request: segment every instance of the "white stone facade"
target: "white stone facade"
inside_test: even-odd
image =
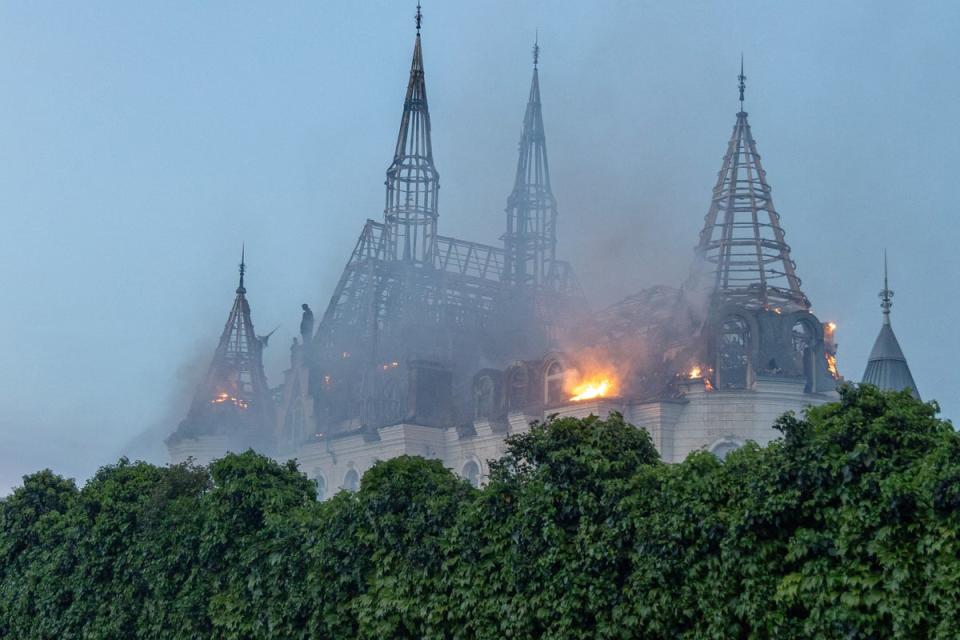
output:
[[[706,450],[721,456],[749,441],[764,445],[780,435],[772,426],[778,417],[789,410],[799,414],[809,406],[822,404],[837,398],[836,393],[804,393],[804,381],[757,377],[751,388],[725,391],[708,390],[701,379],[688,381],[680,399],[641,402],[620,398],[606,398],[576,403],[550,410],[546,413],[582,418],[591,415],[607,416],[612,411],[620,411],[628,422],[648,431],[665,462],[679,462],[693,451]],[[439,459],[456,474],[477,483],[483,483],[489,475],[489,461],[504,455],[506,436],[527,431],[530,423],[546,416],[510,413],[506,425],[496,427],[484,419],[473,423],[475,434],[463,435],[454,428],[443,429],[412,424],[399,424],[378,429],[379,440],[359,431],[318,439],[277,458],[284,460],[295,457],[301,470],[318,483],[318,492],[325,498],[344,488],[354,488],[361,475],[378,461],[408,455]],[[226,452],[224,438],[203,438],[198,440],[186,440],[170,451],[175,463],[191,457],[201,464]]]

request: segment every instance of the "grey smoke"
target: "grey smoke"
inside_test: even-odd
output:
[[[47,466],[81,479],[125,450],[134,457],[159,455],[164,428],[174,429],[189,401],[189,384],[178,379],[178,368],[208,363],[233,298],[240,245],[247,244],[249,298],[259,333],[283,323],[266,354],[269,381],[279,384],[304,300],[320,316],[365,219],[382,216],[384,175],[395,139],[413,40],[412,7],[384,0],[366,3],[240,6],[150,4],[51,6],[39,3],[0,5],[0,78],[5,89],[0,128],[0,211],[4,211],[0,329],[0,494],[19,482],[20,475]],[[890,250],[894,325],[923,395],[939,400],[948,418],[960,410],[955,381],[960,338],[953,325],[960,303],[946,285],[960,239],[953,189],[960,157],[955,61],[960,55],[960,7],[955,3],[732,3],[498,2],[430,4],[424,8],[424,52],[440,190],[440,227],[443,234],[496,244],[502,231],[529,79],[533,32],[540,30],[542,95],[553,182],[559,208],[560,255],[574,264],[595,308],[652,284],[679,285],[685,276],[734,118],[740,51],[746,53],[747,108],[803,284],[819,318],[837,321],[841,373],[858,379],[881,321],[877,302],[884,246]]]

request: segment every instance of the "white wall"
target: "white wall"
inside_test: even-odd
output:
[[[754,441],[762,445],[780,436],[771,426],[779,416],[790,410],[800,413],[807,407],[836,399],[836,394],[806,394],[803,381],[765,380],[760,378],[750,390],[706,391],[701,381],[690,381],[684,399],[640,403],[611,398],[574,404],[549,411],[564,416],[585,417],[591,414],[605,416],[612,411],[620,411],[630,423],[647,430],[663,459],[668,462],[679,462],[693,451]],[[531,421],[545,417],[541,415],[509,414],[505,432],[496,430],[486,419],[474,422],[475,435],[463,436],[454,428],[443,429],[411,424],[392,425],[378,430],[379,439],[371,441],[356,433],[310,442],[284,458],[296,457],[300,469],[311,478],[323,477],[328,497],[341,489],[348,473],[353,469],[361,476],[378,461],[406,455],[438,459],[461,478],[467,462],[474,461],[479,465],[482,483],[489,475],[489,462],[505,454],[505,436],[526,431]],[[202,439],[184,440],[169,449],[175,463],[192,456],[200,465],[226,453],[227,441],[225,437],[207,437]]]

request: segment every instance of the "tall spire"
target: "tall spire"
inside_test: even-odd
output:
[[[888,274],[887,253],[884,249],[884,285],[879,295],[881,299],[881,307],[884,315],[883,322],[886,326],[890,324],[890,313],[892,306],[892,299],[894,292],[889,288],[888,279]]]
[[[196,392],[186,420],[181,425],[180,431],[187,430],[191,436],[206,433],[247,433],[259,431],[267,435],[273,424],[274,406],[262,365],[263,342],[255,335],[244,283],[246,267],[244,247],[240,265],[240,281],[234,301],[206,376]]]
[[[418,2],[415,20],[417,32],[404,108],[393,160],[386,173],[386,192],[385,221],[390,229],[395,255],[408,261],[421,262],[433,262],[435,250],[433,243],[437,228],[437,198],[439,186],[438,175],[433,163],[430,122],[425,83],[420,31],[422,22],[422,12]]]
[[[908,364],[892,328],[890,320],[893,292],[889,287],[887,267],[887,255],[884,251],[884,286],[880,293],[883,323],[870,354],[862,380],[863,383],[871,384],[885,390],[901,391],[905,389],[909,390],[914,397],[921,397]]]
[[[786,307],[809,309],[810,303],[800,288],[800,281],[780,224],[780,217],[774,206],[769,186],[742,102],[745,88],[742,60],[738,86],[741,106],[713,193],[711,203],[696,251],[700,261],[700,269],[709,271],[712,276],[712,293],[722,299],[748,305],[776,308]]]
[[[540,49],[537,37],[533,49],[533,72],[529,97],[524,119],[514,186],[507,202],[507,230],[503,238],[506,252],[505,279],[518,284],[537,285],[548,284],[555,256],[557,207],[551,188],[539,84],[538,68]]]
[[[743,105],[744,101],[745,85],[746,76],[744,74],[744,62],[743,53],[741,53],[741,58],[740,73],[738,77],[739,100],[740,102],[740,112],[744,112]]]
[[[242,246],[241,262],[239,266],[240,279],[238,288],[236,293],[245,293],[244,280],[246,266],[245,263],[245,242]]]

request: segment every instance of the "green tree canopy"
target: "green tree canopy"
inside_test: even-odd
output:
[[[377,464],[364,475],[360,489],[317,502],[312,485],[293,462],[282,464],[251,451],[222,458],[207,468],[180,465],[161,467],[124,460],[103,468],[81,488],[47,470],[34,474],[0,503],[0,638],[729,638],[956,638],[960,624],[960,439],[950,423],[937,418],[937,405],[864,386],[842,388],[839,401],[778,420],[781,437],[765,447],[749,444],[720,460],[702,451],[673,466],[661,462],[647,433],[624,422],[622,416],[550,419],[506,440],[506,455],[492,462],[489,483],[478,491],[435,461],[405,456]]]

